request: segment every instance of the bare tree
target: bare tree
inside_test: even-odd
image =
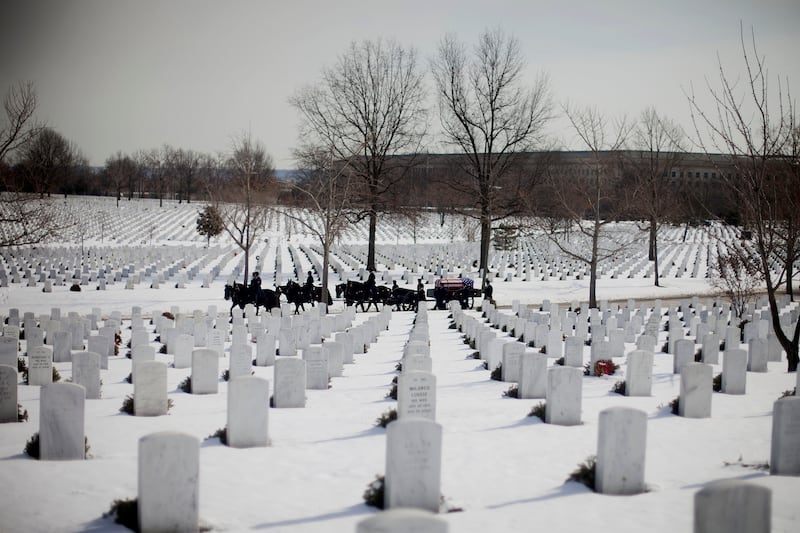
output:
[[[34,115],[37,104],[37,96],[33,82],[20,82],[10,88],[4,100],[5,119],[0,125],[0,163],[5,162],[8,155],[28,143],[40,133],[41,126],[35,122]]]
[[[331,248],[336,239],[346,227],[348,223],[348,216],[353,195],[351,190],[353,178],[349,170],[349,160],[343,164],[334,160],[334,155],[323,147],[306,146],[295,151],[295,156],[300,167],[304,169],[299,179],[290,185],[297,199],[297,206],[305,209],[299,211],[289,208],[281,210],[283,214],[297,222],[318,239],[323,251],[323,262],[321,275],[322,295],[328,294],[328,285],[329,257]]]
[[[369,235],[367,269],[375,270],[375,242],[378,214],[383,211],[387,194],[415,161],[413,157],[393,157],[399,154],[418,154],[427,126],[423,77],[417,65],[416,53],[412,48],[407,49],[392,41],[385,42],[378,40],[351,44],[333,67],[324,69],[321,82],[298,91],[288,102],[302,114],[301,134],[306,143],[322,147],[340,161],[348,161],[347,170],[361,181],[363,186],[352,188],[353,205],[360,205],[361,215],[369,220]]]
[[[787,355],[789,373],[797,370],[800,341],[800,322],[787,328],[782,324],[777,296],[780,285],[787,281],[788,270],[785,266],[796,259],[787,250],[796,249],[797,241],[787,242],[787,216],[791,214],[794,225],[796,213],[786,213],[787,194],[798,185],[789,179],[779,179],[787,161],[787,154],[797,134],[796,129],[794,102],[781,80],[777,77],[777,88],[771,87],[765,59],[758,51],[754,33],[748,43],[743,29],[739,29],[744,70],[743,80],[730,76],[718,61],[719,80],[716,87],[709,82],[707,88],[713,102],[711,109],[702,108],[693,91],[687,94],[699,143],[707,153],[711,147],[715,151],[730,154],[734,171],[729,174],[727,184],[736,199],[745,229],[751,234],[757,268],[764,281],[769,303],[772,326],[776,336]],[[791,238],[796,240],[796,231]]]
[[[667,118],[659,115],[653,107],[644,110],[632,131],[633,147],[640,151],[631,154],[625,163],[630,163],[635,197],[632,203],[634,214],[645,218],[649,241],[648,256],[654,267],[654,285],[659,287],[658,234],[659,228],[665,223],[676,221],[679,219],[687,192],[679,190],[671,173],[682,157],[684,150],[682,143],[685,134],[679,126]]]
[[[178,196],[179,204],[184,200],[188,203],[190,202],[196,179],[199,173],[199,168],[201,160],[201,155],[191,150],[177,149],[170,147],[165,147],[165,166],[169,169],[169,174],[174,177]]]
[[[20,150],[20,163],[25,172],[28,188],[39,194],[41,198],[54,192],[68,188],[68,183],[73,176],[77,168],[86,164],[86,159],[76,146],[59,133],[50,128],[42,128],[35,137],[29,140]]]
[[[587,265],[589,269],[589,307],[597,307],[596,287],[599,263],[617,255],[630,243],[630,237],[621,232],[614,232],[609,224],[616,221],[620,213],[624,213],[629,203],[629,193],[622,186],[621,151],[630,128],[624,119],[612,123],[595,109],[589,108],[579,109],[565,106],[564,111],[576,134],[588,151],[575,165],[553,164],[549,179],[549,187],[554,200],[550,215],[542,218],[538,229],[565,254]]]
[[[139,168],[133,158],[119,151],[105,161],[105,177],[108,183],[113,189],[116,199],[116,204],[118,208],[123,194],[123,190],[128,189],[128,199],[130,200],[132,196],[134,187],[131,185],[134,183],[139,172]]]
[[[743,319],[748,304],[754,301],[762,280],[756,264],[748,257],[736,251],[731,251],[717,255],[715,260],[711,265],[711,282],[713,286],[721,290],[730,301],[734,312],[737,318]]]
[[[270,191],[274,178],[274,170],[272,160],[261,143],[253,139],[249,133],[244,133],[234,138],[231,153],[226,162],[227,173],[222,182],[214,182],[209,185],[209,195],[222,217],[225,230],[243,252],[245,265],[243,283],[248,284],[250,251],[263,232],[270,207]]]
[[[440,43],[437,55],[431,63],[438,99],[440,120],[445,141],[464,153],[463,168],[467,179],[451,180],[451,185],[468,191],[473,199],[478,214],[472,213],[481,223],[480,269],[487,270],[492,222],[513,214],[519,209],[517,191],[503,185],[502,181],[515,162],[518,153],[532,150],[543,141],[543,128],[551,116],[551,103],[547,76],[540,75],[529,88],[525,86],[524,61],[518,40],[507,36],[500,30],[486,31],[482,35],[471,55],[455,37],[448,35]]]

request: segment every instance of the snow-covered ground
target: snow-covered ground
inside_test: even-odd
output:
[[[740,479],[772,488],[772,531],[797,532],[800,516],[797,500],[800,477],[773,476],[756,466],[769,462],[773,402],[796,384],[796,375],[786,373],[786,361],[769,363],[768,373],[747,373],[747,395],[736,396],[714,393],[710,419],[687,419],[670,414],[667,404],[679,394],[679,378],[672,373],[672,355],[656,353],[652,397],[626,398],[609,391],[625,370],[624,357],[618,376],[583,378],[582,425],[562,428],[526,416],[538,401],[503,397],[510,384],[492,380],[451,323],[447,311],[430,311],[430,342],[437,387],[437,422],[443,426],[442,493],[449,505],[463,510],[442,515],[454,533],[498,531],[691,532],[694,494],[707,483],[721,479]],[[219,394],[196,397],[176,389],[190,369],[168,369],[168,390],[174,406],[168,415],[149,419],[118,413],[124,399],[134,388],[124,380],[131,370],[126,354],[132,306],[141,306],[146,317],[175,308],[180,312],[207,311],[210,304],[227,313],[221,289],[241,259],[224,239],[212,243],[213,258],[191,228],[197,207],[167,207],[186,214],[172,218],[175,230],[141,246],[143,226],[121,223],[116,228],[116,252],[148,250],[168,256],[174,247],[185,246],[203,250],[182,268],[198,267],[197,276],[179,290],[173,277],[154,290],[146,278],[130,290],[120,281],[99,292],[93,280],[78,293],[56,285],[51,293],[14,283],[0,290],[0,316],[12,308],[45,316],[53,308],[85,314],[98,306],[106,317],[115,310],[123,313],[123,348],[102,373],[102,399],[86,401],[86,434],[92,455],[87,461],[39,462],[21,453],[27,440],[39,429],[39,387],[19,384],[19,402],[29,413],[29,422],[0,425],[0,531],[111,531],[123,529],[102,516],[114,500],[137,497],[137,439],[154,431],[177,430],[203,439],[226,425],[227,383],[221,381]],[[397,403],[386,398],[414,318],[411,312],[394,312],[388,328],[326,391],[308,390],[304,409],[270,409],[269,419],[270,447],[237,450],[220,444],[218,439],[202,440],[200,452],[200,515],[202,524],[216,531],[348,532],[376,510],[363,504],[362,495],[368,484],[385,471],[386,430],[375,427],[375,419]],[[633,496],[605,496],[565,479],[582,461],[596,452],[599,411],[618,404],[646,411],[648,426],[645,478],[649,492]],[[689,275],[704,246],[698,239],[670,251],[677,270],[685,263],[688,273],[664,279],[664,288],[654,288],[650,277],[603,278],[599,285],[599,298],[616,301],[665,299],[712,293],[706,277]],[[588,291],[585,279],[525,279],[513,273],[509,282],[502,275],[494,285],[498,304],[585,301]],[[296,233],[289,239],[276,225],[252,258],[256,263],[264,257],[264,272],[274,272],[275,257],[283,255],[283,273],[289,270],[288,244],[297,250],[314,242]],[[471,244],[431,239],[442,253],[462,254]],[[415,246],[384,229],[388,243],[413,255]],[[137,208],[145,226],[160,212],[152,205]],[[202,287],[203,274],[220,265],[209,288]],[[254,374],[272,380],[273,367],[253,367]],[[70,363],[55,363],[64,380],[71,376]],[[78,249],[75,242],[57,253],[64,257]],[[170,263],[153,259],[156,271],[164,272]],[[399,279],[406,268],[383,269]],[[353,229],[352,250],[358,254],[358,232]],[[101,246],[94,232],[84,245]],[[337,300],[331,312],[340,312],[343,304]],[[172,356],[159,354],[156,358],[169,363]],[[357,323],[371,315],[358,313]]]

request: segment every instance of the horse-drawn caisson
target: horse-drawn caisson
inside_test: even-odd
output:
[[[472,308],[474,304],[474,298],[480,295],[480,290],[474,288],[474,281],[470,278],[461,277],[457,278],[440,278],[435,281],[435,287],[430,291],[436,302],[435,309],[445,310],[449,301],[458,300],[462,308]]]

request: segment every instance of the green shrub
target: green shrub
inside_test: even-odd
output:
[[[58,371],[54,365],[52,368],[52,381],[53,383],[61,381],[61,377],[59,372]]]
[[[671,401],[669,405],[670,409],[670,412],[675,415],[679,415],[680,397],[681,396],[678,396]]]
[[[402,362],[398,362],[395,366],[395,370],[398,372],[402,372],[403,365]]]
[[[395,400],[397,400],[397,384],[393,384],[390,390],[385,396],[385,398],[389,398]]]
[[[720,373],[713,377],[712,385],[713,391],[717,392],[721,392],[722,390],[722,374]]]
[[[547,354],[547,347],[548,346],[544,345],[540,348],[539,353],[543,354]]]
[[[699,348],[695,354],[694,361],[697,362],[702,362],[702,348]]]
[[[127,377],[125,378],[125,382],[130,383],[132,384],[133,380],[132,379],[132,373],[129,373]]]
[[[625,395],[626,393],[626,381],[624,380],[620,380],[622,381],[617,381],[614,385],[611,390],[611,392],[616,393],[621,395]]]
[[[669,353],[669,343],[667,342],[665,342],[662,347],[661,350],[662,353]]]
[[[519,398],[519,390],[518,385],[515,384],[510,386],[508,390],[504,391],[503,394],[504,397],[515,398]]]
[[[40,459],[40,436],[38,432],[37,432],[27,441],[24,449],[24,453],[31,457],[36,459]],[[89,456],[90,447],[88,443],[88,438],[84,436],[84,451],[85,453],[84,458],[88,458]]]
[[[18,422],[26,422],[28,419],[28,414],[27,410],[22,407],[21,404],[18,404]]]
[[[493,369],[490,375],[490,379],[497,381],[502,381],[502,363],[500,363]],[[488,366],[488,361],[487,363],[487,368]]]
[[[480,359],[480,352],[478,351],[474,351],[476,352],[471,353],[469,357],[469,358],[476,359]]]
[[[792,390],[787,390],[782,393],[779,399],[795,396],[797,395],[797,389],[796,387]]]
[[[588,457],[585,462],[579,464],[577,469],[570,474],[567,481],[574,481],[583,484],[594,491],[595,487],[596,461],[596,456],[593,455]]]
[[[366,505],[378,508],[379,509],[384,509],[385,477],[383,476],[376,475],[375,481],[370,482],[362,495]]]
[[[385,428],[388,424],[397,419],[397,409],[390,409],[382,414],[376,420],[375,427],[381,427]]]
[[[537,404],[531,408],[531,410],[527,416],[530,417],[539,417],[544,423],[546,420],[546,402],[542,401]]]
[[[178,386],[178,389],[182,390],[183,392],[190,393],[192,392],[191,381],[191,376],[187,376]]]
[[[114,522],[123,526],[133,531],[139,532],[138,511],[138,499],[131,499],[119,500],[114,500],[109,510],[103,516],[106,518],[114,517]]]
[[[219,429],[215,432],[207,437],[206,440],[218,438],[223,445],[227,445],[227,429],[228,428],[224,427]]]
[[[564,357],[560,357],[554,361],[554,365],[558,365],[563,366],[565,365],[565,359]]]
[[[135,414],[134,407],[134,399],[133,395],[127,395],[123,402],[122,406],[120,407],[119,411],[126,414],[133,415]]]
[[[28,373],[28,367],[24,358],[20,357],[19,356],[17,360],[18,372]]]

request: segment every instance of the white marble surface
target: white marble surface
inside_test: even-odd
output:
[[[40,398],[41,398],[39,434],[40,438],[40,460],[69,460],[85,458],[85,390],[83,386],[72,383],[52,383],[41,387]]]
[[[218,392],[220,375],[219,364],[219,355],[216,350],[205,348],[193,349],[192,356],[192,371],[191,376],[192,394],[215,394]]]
[[[595,489],[598,493],[624,495],[637,494],[645,491],[645,458],[647,427],[647,415],[644,411],[620,406],[605,409],[599,413],[595,485]]]
[[[391,509],[401,507],[423,509],[435,512],[439,510],[441,490],[442,426],[430,420],[409,418],[405,420],[398,419],[387,426],[385,484],[385,509]]]
[[[253,376],[243,376],[232,379],[229,383],[227,402],[227,438],[228,446],[237,448],[267,446],[269,442],[268,431],[268,423],[270,384],[268,380]]]
[[[276,360],[274,372],[275,387],[273,401],[274,407],[281,408],[298,408],[305,407],[306,373],[306,362],[298,358],[289,358],[281,357]]]
[[[137,376],[134,386],[134,415],[139,416],[159,416],[167,414],[168,410],[167,385],[167,366],[165,362],[151,360],[137,362]]]

